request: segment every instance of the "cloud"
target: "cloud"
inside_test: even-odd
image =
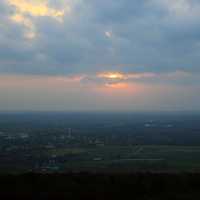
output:
[[[119,71],[123,73],[142,73],[146,74],[157,73],[173,73],[177,71],[183,71],[193,73],[199,73],[200,69],[199,65],[200,61],[200,31],[199,20],[200,3],[196,0],[179,0],[175,1],[169,0],[164,0],[160,1],[156,0],[145,1],[133,0],[100,0],[102,1],[94,0],[60,0],[56,1],[50,0],[2,0],[0,3],[0,15],[1,19],[0,30],[0,73],[19,74],[57,75],[100,73],[99,72]]]
[[[200,7],[199,1],[195,0],[175,0],[177,1],[169,0],[163,0],[161,1],[157,0],[153,0],[154,3],[161,6],[164,9],[168,12],[169,16],[174,17],[178,20],[197,20],[197,16],[198,18],[200,15],[199,13]]]
[[[32,39],[36,37],[36,28],[34,23],[32,17],[50,17],[55,19],[62,23],[63,19],[63,18],[66,12],[69,13],[70,11],[70,6],[68,5],[64,5],[66,6],[61,9],[55,9],[50,7],[47,0],[39,0],[35,1],[29,0],[30,1],[24,0],[6,0],[8,1],[8,5],[14,8],[15,8],[15,10],[14,14],[10,16],[10,19],[19,24],[23,25],[27,30],[27,32],[23,35],[28,39]]]
[[[61,10],[55,9],[48,6],[48,1],[44,0],[35,0],[37,1],[29,0],[8,0],[8,3],[16,8],[16,12],[22,15],[26,15],[27,14],[33,16],[47,16],[52,17],[59,20],[64,16],[66,8],[69,12],[70,11],[70,7],[66,7]]]

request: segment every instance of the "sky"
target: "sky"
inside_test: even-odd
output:
[[[200,110],[200,24],[200,0],[93,0],[0,0],[0,111],[24,111],[28,110],[43,111],[49,110],[62,111],[193,111]]]

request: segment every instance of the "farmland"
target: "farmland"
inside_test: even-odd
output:
[[[68,161],[64,162],[62,165],[63,170],[76,170],[80,171],[89,170],[114,170],[119,171],[145,170],[176,171],[200,171],[200,147],[196,146],[154,145],[132,145],[130,146],[107,146],[91,148],[85,148],[60,149],[53,151],[49,151],[49,156],[53,155],[57,157],[68,157]]]
[[[9,173],[40,172],[46,173],[53,172],[59,173],[72,171],[79,172],[85,171],[122,172],[147,171],[154,171],[158,172],[163,171],[200,171],[200,114],[168,113],[142,113],[117,113],[50,113],[20,113],[0,114],[0,173],[8,172]]]

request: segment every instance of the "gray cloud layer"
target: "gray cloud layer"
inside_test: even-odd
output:
[[[125,72],[155,72],[188,71],[192,73],[199,73],[200,69],[199,65],[200,61],[200,24],[199,20],[200,14],[200,2],[196,0],[121,0],[84,0],[52,1],[47,2],[52,8],[59,9],[66,6],[66,1],[71,8],[71,12],[64,15],[63,23],[52,17],[46,16],[33,16],[27,13],[25,17],[34,25],[35,37],[31,39],[24,37],[28,30],[27,26],[22,23],[16,23],[9,18],[17,12],[15,7],[9,5],[7,0],[0,0],[0,15],[1,19],[0,28],[0,73],[39,74],[51,74],[55,75],[62,74],[88,73],[102,71],[119,70]]]

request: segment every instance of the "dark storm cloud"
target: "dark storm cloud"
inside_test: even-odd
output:
[[[196,73],[200,71],[200,25],[198,12],[200,7],[199,1],[179,0],[175,1],[169,0],[164,0],[160,1],[156,0],[100,0],[87,0],[67,1],[71,8],[71,13],[66,13],[62,22],[52,17],[46,16],[32,16],[26,13],[25,17],[33,24],[34,28],[35,37],[30,39],[23,36],[30,30],[22,23],[16,23],[9,18],[16,12],[14,8],[9,5],[6,0],[0,1],[0,16],[2,20],[0,27],[0,73],[6,73],[49,74],[62,74],[83,73],[115,70],[125,72],[167,72],[180,70],[194,72]],[[66,4],[63,0],[56,3],[54,1],[49,1],[49,5],[57,9],[61,9]]]

